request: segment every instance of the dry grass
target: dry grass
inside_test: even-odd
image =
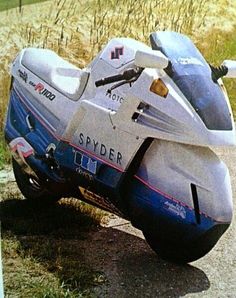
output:
[[[1,59],[0,66],[0,104],[1,108],[0,113],[0,130],[2,130],[3,118],[6,109],[6,105],[8,98],[9,74],[9,65],[12,60],[20,49],[31,46],[36,47],[50,48],[73,63],[81,67],[85,66],[97,53],[110,38],[117,36],[126,36],[148,42],[149,33],[156,30],[170,29],[194,35],[196,31],[200,29],[204,22],[206,16],[207,0],[201,0],[197,1],[193,0],[157,0],[153,1],[149,0],[145,1],[137,0],[120,0],[118,4],[116,0],[91,0],[87,1],[63,0],[56,0],[24,7],[23,13],[19,14],[18,10],[14,9],[1,13],[0,28],[0,41],[3,45],[0,55]]]
[[[93,17],[93,22],[90,27],[90,45],[93,50],[92,52],[92,56],[96,54],[107,41],[113,37],[121,36],[130,37],[148,43],[149,34],[154,31],[161,30],[172,30],[189,34],[194,34],[195,30],[200,28],[204,23],[206,12],[206,5],[207,1],[203,0],[196,1],[192,0],[177,0],[173,1],[165,0],[149,0],[145,1],[137,0],[131,0],[127,1],[123,0],[119,1],[119,6],[115,0],[107,1],[96,0],[96,5],[94,5],[92,13]]]

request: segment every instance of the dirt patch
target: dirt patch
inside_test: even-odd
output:
[[[7,167],[2,170],[0,170],[0,202],[7,199],[16,198],[23,198],[23,197],[18,188],[15,181],[14,175],[12,171],[11,167]]]

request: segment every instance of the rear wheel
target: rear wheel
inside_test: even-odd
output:
[[[158,238],[157,235],[154,235],[148,232],[143,232],[144,235],[146,240],[149,245],[157,254],[159,256],[163,259],[177,263],[182,264],[188,263],[193,261],[196,260],[204,255],[199,254],[197,255],[185,246],[178,243],[173,243],[173,242]]]
[[[168,239],[166,235],[162,235],[152,231],[143,231],[143,233],[147,242],[150,246],[161,258],[178,263],[183,264],[187,263],[192,262],[202,257],[208,253],[212,249],[219,239],[229,226],[229,224],[219,224],[214,226],[210,229],[194,240],[188,240],[188,241],[175,237],[175,240],[173,240],[175,235],[169,235]]]
[[[26,173],[18,163],[13,159],[12,160],[13,170],[17,184],[21,192],[24,196],[27,199],[31,202],[36,204],[40,203],[45,204],[49,204],[58,201],[61,197],[61,196],[57,191],[56,186],[55,188],[55,192],[49,191],[46,187],[40,180],[33,176]]]

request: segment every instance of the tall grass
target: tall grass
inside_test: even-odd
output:
[[[2,30],[4,34],[0,37],[0,41],[5,45],[0,53],[1,61],[0,80],[1,100],[3,103],[0,112],[0,130],[2,130],[3,116],[8,96],[8,93],[6,89],[9,84],[8,68],[10,63],[20,49],[28,46],[47,48],[51,49],[77,65],[82,67],[86,65],[108,41],[111,37],[122,36],[131,37],[143,41],[148,42],[149,33],[156,30],[170,29],[191,34],[203,24],[206,12],[206,0],[201,0],[197,1],[191,0],[148,0],[144,1],[138,0],[120,0],[118,3],[114,0],[93,0],[87,1],[65,0],[56,0],[39,5],[34,9],[31,7],[25,7],[22,14],[19,14],[18,10],[2,13]]]
[[[171,30],[192,35],[203,26],[207,11],[207,0],[201,0],[197,1],[191,0],[175,0],[171,1],[167,0],[148,0],[144,1],[140,0],[120,0],[118,6],[116,0],[104,1],[96,0],[92,10],[93,20],[90,29],[90,44],[92,48],[92,54],[97,53],[106,42],[112,37],[123,36],[130,37],[148,43],[149,34],[154,31],[161,30]]]

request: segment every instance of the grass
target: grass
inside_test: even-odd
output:
[[[92,297],[92,287],[105,282],[106,278],[102,273],[81,263],[78,252],[69,247],[65,247],[63,241],[58,241],[50,237],[33,237],[29,240],[25,237],[17,237],[10,234],[4,237],[3,243],[4,271],[4,284],[6,297],[17,297],[15,296],[24,298],[31,297],[88,297]],[[40,256],[33,257],[33,254],[37,254],[40,251]],[[28,250],[30,246],[34,248],[33,252]],[[69,258],[64,256],[69,254]],[[42,246],[42,240],[44,244]],[[77,256],[76,260],[74,256]]]
[[[86,239],[89,232],[95,231],[101,219],[104,214],[89,206],[76,200],[68,199],[61,200],[58,204],[45,208],[35,208],[26,201],[27,200],[15,199],[10,199],[0,202],[0,214],[2,225],[2,232],[4,281],[5,297],[92,297],[93,293],[93,288],[106,282],[106,278],[103,273],[94,268],[83,260],[84,249],[80,247],[82,239]]]
[[[19,7],[19,0],[0,0],[0,11],[2,11],[17,7]],[[48,0],[22,0],[22,5],[33,4],[39,2],[43,2]]]
[[[7,147],[6,143],[5,143],[3,135],[1,131],[0,132],[0,171],[4,166],[5,164],[10,162],[11,158],[11,156],[8,148]]]
[[[236,26],[229,32],[223,32],[218,29],[213,30],[206,36],[205,36],[199,40],[198,45],[201,51],[208,62],[218,67],[225,59],[229,59],[236,60]],[[236,79],[230,79],[224,78],[223,80],[228,94],[233,112],[234,118],[236,118],[236,89],[235,87],[236,83]]]

